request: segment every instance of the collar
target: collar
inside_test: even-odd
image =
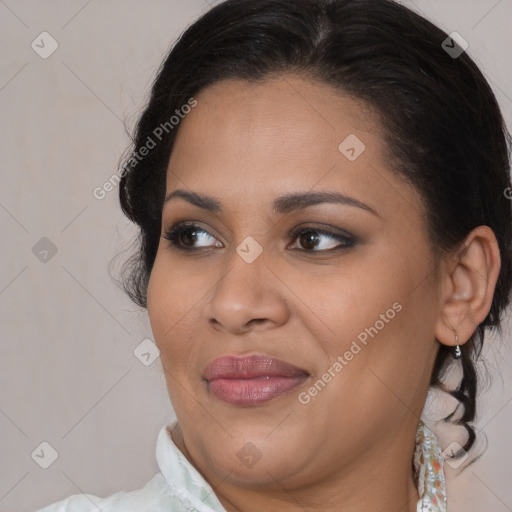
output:
[[[418,490],[420,499],[417,505],[417,512],[446,512],[446,485],[443,467],[444,460],[442,454],[436,435],[432,432],[422,420],[420,420],[416,436],[416,442],[413,460],[414,475]]]
[[[183,510],[192,510],[199,512],[226,512],[223,506],[219,501],[212,488],[205,479],[188,460],[174,442],[171,436],[171,431],[179,421],[177,420],[161,428],[158,437],[156,451],[156,459],[162,474],[171,490],[172,496],[178,499],[184,506]]]

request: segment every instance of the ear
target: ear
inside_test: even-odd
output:
[[[494,234],[490,227],[481,225],[472,230],[463,242],[462,247],[458,249],[447,258],[441,274],[441,307],[435,330],[437,340],[446,345],[453,346],[457,344],[455,336],[457,334],[459,339],[458,344],[462,345],[469,339],[479,325],[486,317],[490,309],[501,264],[500,253],[498,243]]]

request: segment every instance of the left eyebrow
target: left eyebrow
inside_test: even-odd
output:
[[[315,192],[293,193],[283,195],[277,198],[273,202],[273,209],[276,214],[285,214],[319,204],[324,203],[328,203],[341,204],[356,207],[367,211],[378,217],[381,217],[373,208],[357,199],[337,192],[325,191]],[[219,199],[209,196],[181,189],[177,189],[166,196],[164,204],[176,198],[180,198],[192,204],[208,211],[218,213],[222,212],[222,205]]]

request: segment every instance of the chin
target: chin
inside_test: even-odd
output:
[[[305,446],[304,439],[300,439],[288,432],[281,432],[276,438],[268,433],[272,431],[267,424],[256,427],[230,429],[231,436],[226,434],[220,439],[212,439],[212,445],[202,445],[207,452],[207,457],[210,468],[218,475],[225,475],[231,483],[245,487],[276,487],[276,480],[281,485],[299,472],[301,467],[306,469],[309,465],[305,450],[297,450],[298,446]]]
[[[244,456],[245,460],[239,460],[238,456],[226,458],[216,461],[217,465],[216,470],[217,474],[222,474],[229,475],[226,479],[233,484],[241,487],[252,488],[269,488],[282,489],[282,486],[287,484],[292,475],[296,474],[299,468],[295,467],[296,462],[292,453],[288,454],[278,453],[274,450],[271,454],[263,451],[259,460],[254,459],[250,461],[247,455]]]

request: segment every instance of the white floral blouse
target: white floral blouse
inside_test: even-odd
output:
[[[175,423],[162,427],[158,436],[156,450],[156,457],[160,472],[154,475],[143,488],[133,491],[120,491],[103,498],[90,494],[76,494],[39,510],[35,512],[148,512],[225,512],[214,491],[173,442],[170,433]],[[417,486],[420,498],[417,504],[417,512],[446,512],[445,481],[441,451],[435,434],[420,420],[416,438],[416,445],[413,461]]]
[[[416,444],[413,461],[415,472],[415,478],[420,498],[417,505],[417,512],[446,512],[446,486],[443,465],[444,460],[442,454],[436,435],[420,420],[416,436]]]

